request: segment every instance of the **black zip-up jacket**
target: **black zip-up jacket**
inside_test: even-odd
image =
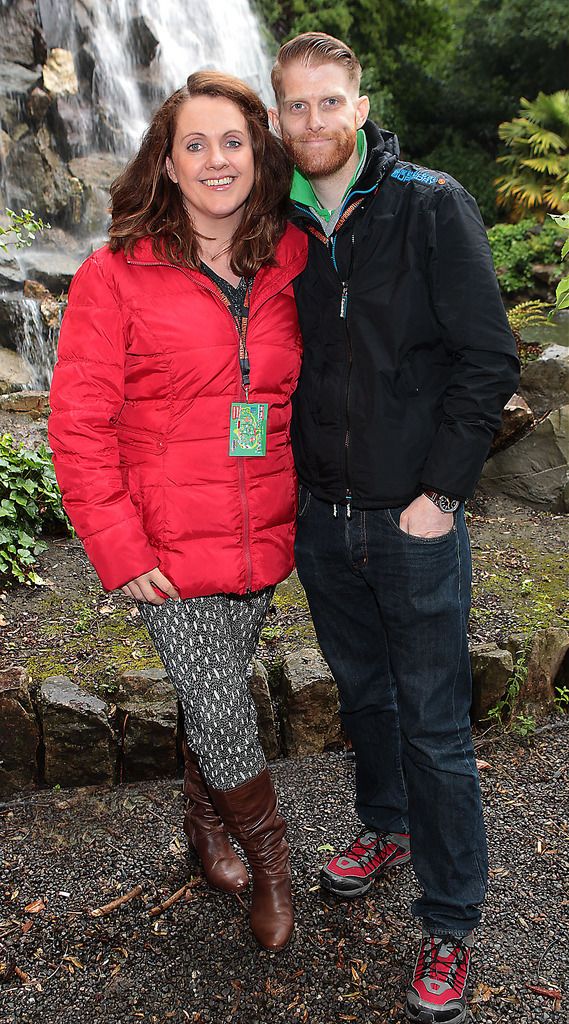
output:
[[[366,166],[343,204],[344,211],[329,241],[309,208],[295,203],[292,220],[310,234],[308,266],[294,283],[304,344],[303,368],[294,401],[292,436],[299,479],[320,499],[364,509],[405,505],[427,487],[463,500],[472,494],[506,403],[517,387],[519,371],[516,349],[501,299],[484,226],[474,199],[449,175],[400,161],[397,137],[367,122],[365,126],[368,148]]]

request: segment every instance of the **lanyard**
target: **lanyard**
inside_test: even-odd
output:
[[[249,398],[250,374],[250,363],[247,348],[247,337],[252,283],[249,278],[246,283],[246,291],[241,311],[241,316],[237,319],[234,317],[239,337],[239,359],[242,382],[242,386],[245,394],[246,402]]]
[[[250,306],[250,299],[253,281],[252,277],[246,280],[246,290],[240,314],[236,315],[235,309],[228,296],[218,284],[210,277],[210,282],[221,300],[228,310],[234,322],[239,337],[239,360],[242,384],[246,399],[248,402],[250,382],[250,364],[247,346],[247,336]]]

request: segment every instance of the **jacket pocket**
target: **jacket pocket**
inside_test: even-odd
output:
[[[311,500],[311,493],[305,485],[301,484],[300,483],[298,493],[298,509],[297,516],[299,519],[304,517],[308,512]]]
[[[117,431],[119,446],[122,454],[131,451],[145,452],[153,454],[159,454],[164,450],[165,446],[163,436],[143,429],[123,426],[119,423],[117,426]]]

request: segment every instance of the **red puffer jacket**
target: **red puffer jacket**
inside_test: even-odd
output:
[[[64,506],[105,589],[115,589],[157,565],[184,598],[221,592],[242,593],[279,582],[291,572],[296,506],[296,481],[290,445],[291,400],[301,364],[301,345],[292,282],[306,264],[306,236],[290,226],[276,248],[276,265],[259,270],[252,289],[247,340],[251,369],[250,402],[268,402],[267,454],[263,457],[229,457],[230,402],[244,399],[238,357],[238,335],[233,319],[206,275],[156,260],[147,238],[138,243],[131,259],[102,247],[85,261],[74,278],[62,326],[52,387],[49,438]]]

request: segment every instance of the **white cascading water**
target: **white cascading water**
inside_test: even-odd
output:
[[[52,327],[48,328],[44,322],[41,314],[39,301],[31,298],[22,298],[23,334],[19,349],[20,354],[29,366],[32,373],[31,388],[47,388],[50,383],[55,360],[56,344],[55,332]]]
[[[136,148],[153,109],[169,94],[182,86],[191,72],[206,67],[226,71],[246,80],[262,97],[266,103],[270,102],[269,59],[262,42],[259,26],[247,0],[137,0],[91,0],[83,7],[90,24],[89,46],[95,58],[94,91],[97,102],[116,129],[112,149],[120,154],[130,155]],[[72,19],[68,16],[75,0],[38,0],[48,47],[65,47],[74,50],[78,44],[76,39],[70,38]],[[131,50],[131,23],[139,15],[145,18],[159,45],[150,70],[150,85],[138,77]]]

